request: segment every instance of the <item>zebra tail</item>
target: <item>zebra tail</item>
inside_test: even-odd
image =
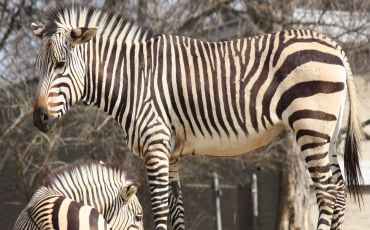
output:
[[[361,171],[359,164],[360,150],[361,139],[362,139],[364,135],[362,127],[359,118],[358,119],[357,100],[358,100],[351,70],[347,59],[344,55],[344,64],[347,73],[346,80],[349,99],[349,114],[348,119],[347,132],[345,141],[344,160],[344,171],[349,192],[351,196],[353,196],[360,206],[362,200],[362,193],[361,189],[359,185],[363,183],[363,179]]]

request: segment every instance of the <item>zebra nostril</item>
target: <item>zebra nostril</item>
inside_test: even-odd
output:
[[[43,123],[47,123],[49,119],[48,114],[46,110],[47,109],[40,109],[39,115],[40,117],[40,121]]]
[[[43,115],[42,116],[42,122],[45,123],[48,121],[48,116],[49,115],[45,114]]]
[[[40,130],[45,133],[49,131],[49,127],[50,119],[48,115],[48,112],[46,108],[38,107],[36,107],[33,114],[33,121],[35,126]]]

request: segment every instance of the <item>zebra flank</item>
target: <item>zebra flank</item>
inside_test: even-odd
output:
[[[268,144],[285,128],[292,131],[303,155],[315,188],[319,209],[318,229],[340,229],[344,217],[347,184],[350,193],[357,197],[362,196],[359,187],[361,175],[358,156],[362,130],[357,117],[356,95],[349,63],[342,49],[334,40],[313,31],[301,29],[280,31],[275,33],[229,41],[209,42],[182,36],[154,34],[148,29],[126,20],[121,16],[93,8],[71,5],[51,11],[45,26],[32,24],[33,33],[46,41],[37,58],[38,67],[42,75],[36,97],[33,116],[35,125],[43,132],[50,131],[58,119],[63,116],[74,103],[81,100],[87,105],[98,107],[118,122],[125,135],[125,142],[132,151],[144,160],[151,192],[155,229],[167,229],[168,218],[174,229],[185,229],[181,189],[178,168],[178,157],[189,155],[236,156],[253,151]],[[336,146],[347,95],[349,99],[349,126],[345,151],[346,186],[338,163]]]
[[[44,185],[37,190],[26,207],[19,216],[15,224],[14,229],[34,229],[40,230],[44,229],[67,230],[103,230],[107,229],[112,230],[117,229],[143,229],[142,222],[142,208],[135,194],[136,188],[132,178],[124,168],[92,161],[81,161],[66,167],[50,175]]]

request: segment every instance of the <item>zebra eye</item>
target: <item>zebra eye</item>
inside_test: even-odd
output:
[[[136,217],[136,221],[142,221],[143,217],[143,214],[142,213],[138,213],[137,215],[136,213],[135,219]]]
[[[64,61],[61,61],[57,62],[55,67],[58,69],[63,68],[65,64],[65,62]]]

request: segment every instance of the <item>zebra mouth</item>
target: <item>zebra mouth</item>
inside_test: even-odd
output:
[[[34,125],[41,131],[45,133],[50,133],[54,130],[56,123],[56,119],[49,119],[51,120],[47,120],[49,121],[45,123],[41,123],[36,124],[34,121]]]
[[[53,132],[54,128],[55,128],[57,119],[55,118],[53,118],[49,120],[48,123],[47,128],[48,126],[48,132]]]
[[[33,117],[33,122],[36,127],[41,131],[45,133],[49,133],[50,132],[54,129],[56,122],[57,119],[50,116],[48,114],[46,110],[42,108],[38,108],[34,110]]]

